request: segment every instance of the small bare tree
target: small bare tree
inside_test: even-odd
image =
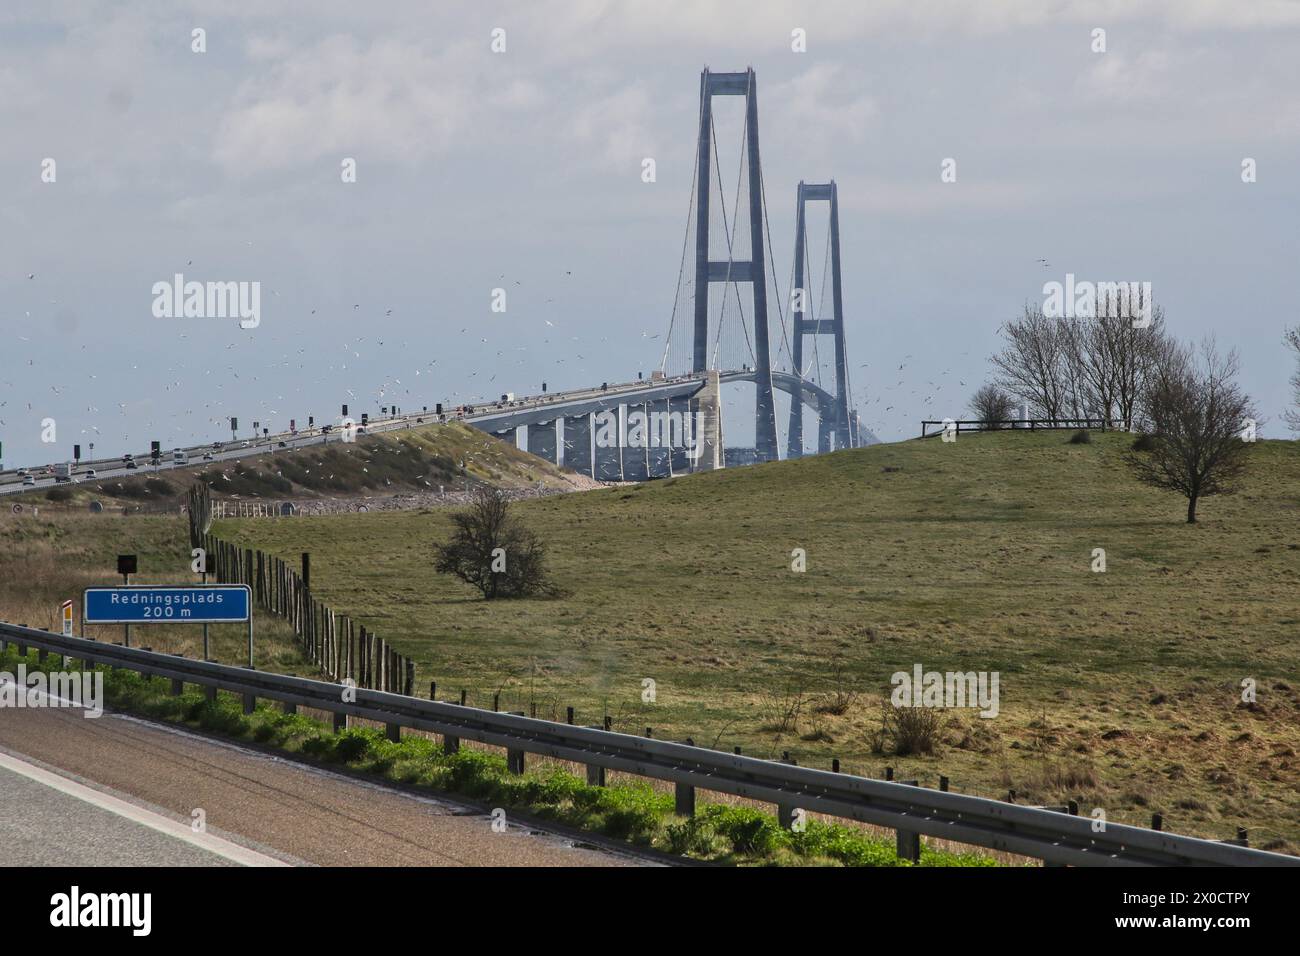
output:
[[[520,524],[510,512],[510,502],[505,493],[495,488],[480,486],[475,492],[469,507],[452,515],[454,530],[451,541],[436,546],[436,571],[454,575],[479,590],[485,599],[557,594],[557,589],[550,583],[545,566],[545,549],[535,534]]]
[[[996,385],[989,383],[980,387],[971,399],[970,408],[980,421],[999,423],[987,426],[993,428],[1006,428],[1004,423],[1015,415],[1015,403],[1012,397]]]
[[[1212,339],[1205,340],[1197,354],[1191,347],[1167,341],[1156,359],[1140,404],[1145,428],[1152,436],[1151,451],[1129,453],[1126,460],[1140,481],[1155,487],[1178,492],[1188,499],[1187,523],[1195,523],[1198,500],[1209,495],[1233,493],[1245,470],[1250,446],[1243,432],[1257,417],[1253,404],[1234,381],[1239,366],[1236,351],[1221,355]]]
[[[1293,392],[1293,407],[1284,412],[1284,417],[1292,431],[1300,433],[1300,326],[1287,330],[1284,336],[1284,343],[1296,353],[1296,367],[1290,379]]]

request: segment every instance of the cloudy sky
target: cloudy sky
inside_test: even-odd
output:
[[[1150,281],[1175,333],[1191,339],[1210,333],[1241,352],[1244,383],[1281,434],[1291,360],[1279,340],[1293,323],[1300,183],[1300,4],[1280,0],[1128,2],[644,2],[188,2],[181,0],[9,2],[0,9],[0,433],[6,466],[64,460],[78,441],[102,454],[223,437],[229,415],[272,425],[371,409],[630,379],[658,366],[675,294],[690,191],[700,70],[757,70],[761,141],[779,281],[788,285],[797,180],[835,179],[840,184],[845,308],[856,405],[885,440],[917,434],[921,418],[959,417],[984,376],[998,325],[1068,272],[1087,279]],[[189,280],[261,282],[261,326],[245,331],[232,319],[154,317],[152,286],[180,272]],[[728,438],[737,439],[753,399],[738,389],[729,396]],[[490,311],[494,287],[507,288],[507,312]],[[56,419],[56,444],[41,444],[43,418]],[[956,159],[957,183],[940,182],[940,164]],[[1255,160],[1258,182],[1242,183],[1242,159]],[[656,182],[641,181],[644,158],[656,160]],[[356,160],[356,183],[342,182],[341,163]],[[791,50],[793,30],[806,31],[806,53]],[[206,52],[192,52],[194,29],[206,30]],[[505,30],[506,51],[492,52],[493,29]],[[1097,29],[1105,29],[1106,52],[1093,52]]]

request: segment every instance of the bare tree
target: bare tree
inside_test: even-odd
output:
[[[980,387],[971,399],[970,408],[979,421],[1000,423],[988,426],[992,428],[1005,428],[1005,424],[999,424],[1012,418],[1015,413],[1015,404],[1013,398],[995,384],[988,383]]]
[[[1288,330],[1284,333],[1284,343],[1295,352],[1297,365],[1290,379],[1293,392],[1293,403],[1295,407],[1288,410],[1284,413],[1284,417],[1292,431],[1300,432],[1300,325]]]
[[[435,546],[437,572],[452,574],[479,590],[486,599],[557,594],[557,589],[550,583],[545,567],[545,550],[536,535],[518,522],[510,512],[510,501],[502,490],[480,485],[467,509],[451,515],[455,527],[451,541]]]
[[[1022,317],[1004,324],[1000,331],[1006,343],[1004,349],[990,358],[997,374],[997,384],[1014,396],[1027,402],[1036,417],[1054,419],[1059,418],[1066,403],[1065,341],[1059,320],[1045,316],[1038,304],[1026,303]]]
[[[1156,305],[1152,311],[1151,321],[1148,327],[1136,327],[1129,320],[1114,320],[1110,332],[1114,339],[1113,350],[1116,414],[1126,429],[1132,429],[1138,415],[1141,398],[1157,368],[1157,363],[1170,347],[1172,341],[1167,334],[1163,309]]]
[[[1250,445],[1243,432],[1257,417],[1253,404],[1234,381],[1239,366],[1236,351],[1221,356],[1212,338],[1205,340],[1198,353],[1190,347],[1167,341],[1155,358],[1139,404],[1144,426],[1154,438],[1150,452],[1129,452],[1126,460],[1139,480],[1155,487],[1178,492],[1188,499],[1187,523],[1195,523],[1199,498],[1234,492],[1246,468]]]
[[[1030,405],[1036,417],[1054,419],[1065,417],[1118,419],[1125,429],[1132,426],[1139,399],[1166,338],[1163,309],[1152,307],[1147,324],[1135,321],[1145,310],[1145,302],[1116,298],[1107,290],[1095,305],[1095,315],[1084,317],[1047,316],[1035,303],[1026,304],[1022,318],[1003,325],[1000,331],[1005,343],[1002,351],[990,357],[996,373],[996,385]]]

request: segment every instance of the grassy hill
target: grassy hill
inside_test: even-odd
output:
[[[932,786],[945,773],[956,790],[1053,805],[1071,797],[1118,820],[1146,825],[1158,810],[1169,828],[1221,838],[1248,824],[1253,845],[1300,846],[1300,443],[1262,442],[1253,449],[1252,474],[1242,495],[1205,500],[1199,525],[1185,525],[1180,499],[1136,484],[1121,463],[1129,437],[1097,434],[1093,445],[1068,445],[1065,433],[1005,433],[877,446],[820,457],[526,502],[518,511],[549,545],[555,577],[570,592],[562,599],[487,603],[432,569],[431,546],[449,532],[447,516],[437,511],[358,514],[280,522],[225,522],[218,533],[290,557],[311,550],[315,588],[325,601],[375,627],[420,664],[419,679],[487,706],[499,691],[503,707],[562,717],[570,704],[584,723],[612,714],[616,728],[775,756],[787,751],[802,764],[825,765],[835,755],[847,770],[881,776],[886,765]],[[901,756],[880,745],[878,729],[892,674],[920,663],[927,670],[1000,672],[1001,712],[994,720],[948,710],[935,754]],[[1256,704],[1241,702],[1241,682],[1249,677],[1258,686]],[[806,549],[807,572],[790,570],[795,548]],[[1106,549],[1107,571],[1091,571],[1095,548]],[[645,678],[655,681],[656,701],[642,701]]]
[[[463,489],[467,480],[509,488],[544,487],[558,490],[588,485],[577,476],[461,422],[442,425],[425,425],[406,430],[359,436],[355,443],[336,442],[299,449],[276,450],[232,461],[195,463],[192,467],[151,473],[143,463],[139,475],[58,486],[51,497],[45,489],[12,499],[39,505],[48,500],[81,505],[95,499],[138,504],[179,503],[193,480],[206,481],[217,497],[281,500],[332,496],[347,497]]]

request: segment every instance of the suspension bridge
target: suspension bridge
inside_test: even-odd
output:
[[[818,454],[871,442],[854,409],[847,354],[841,271],[838,187],[834,181],[797,183],[793,263],[783,292],[778,277],[760,149],[756,74],[753,69],[733,73],[702,71],[694,172],[676,288],[663,353],[648,381],[513,403],[476,413],[472,423],[537,455],[601,480],[637,480],[720,467],[743,460],[762,462],[804,455],[805,409],[816,415]],[[753,454],[726,453],[720,386],[744,382],[754,386]],[[733,189],[726,184],[714,108],[715,97],[743,97],[743,113]],[[816,296],[808,222],[811,204],[824,204],[828,215]],[[779,417],[775,393],[788,395],[788,415]]]

